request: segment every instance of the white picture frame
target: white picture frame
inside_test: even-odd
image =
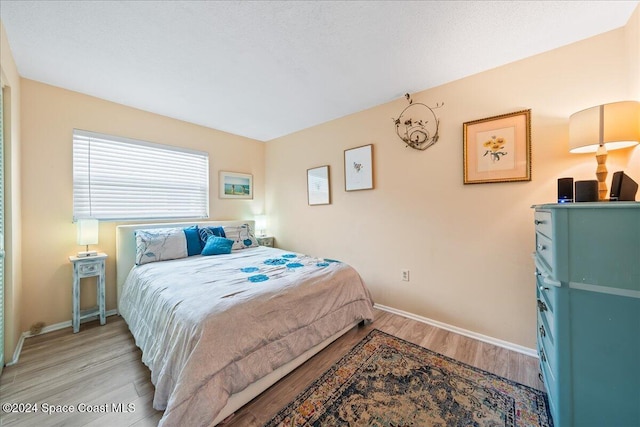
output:
[[[251,174],[240,173],[224,171],[220,171],[219,176],[219,198],[228,199],[253,199],[253,178]]]

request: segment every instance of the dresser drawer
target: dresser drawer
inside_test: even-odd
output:
[[[543,297],[538,297],[536,302],[537,304],[538,316],[544,319],[545,324],[546,324],[545,328],[554,336],[557,334],[556,330],[556,326],[554,321],[554,317],[552,312],[550,312],[550,308],[547,304]]]
[[[543,323],[546,334],[551,337],[553,344],[556,344],[556,339],[558,335],[558,332],[556,327],[555,318],[550,311],[542,312],[539,308],[538,312],[538,316],[544,321]],[[541,303],[545,304],[544,298],[537,301],[541,301]],[[540,325],[538,325],[538,334],[540,334]]]
[[[554,422],[554,425],[558,425],[559,415],[559,396],[558,383],[547,362],[541,360],[539,365],[544,385],[548,395],[548,400],[550,408],[551,415]]]
[[[552,221],[551,212],[545,211],[535,211],[534,217],[534,221],[535,227],[537,232],[545,236],[550,239],[552,239]]]
[[[540,366],[543,368],[542,371],[544,378],[545,386],[549,393],[557,397],[558,393],[558,384],[555,370],[551,366],[549,363],[549,359],[547,355],[548,349],[545,348],[542,342],[539,342],[538,347],[538,351],[540,362]]]
[[[556,303],[556,299],[557,287],[553,285],[550,285],[544,282],[544,275],[537,275],[536,283],[539,299],[543,301],[546,305],[550,314],[555,313]]]
[[[552,372],[555,374],[558,369],[558,355],[555,341],[556,337],[555,332],[547,322],[548,318],[538,314],[537,327],[537,340],[541,348],[544,348],[544,356]],[[542,354],[540,354],[541,360],[542,358]]]
[[[543,270],[547,270],[547,275],[554,277],[555,269],[554,248],[552,244],[552,240],[544,235],[536,232],[536,249],[535,251],[536,255],[542,264]]]

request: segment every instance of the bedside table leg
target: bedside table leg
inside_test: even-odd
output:
[[[106,323],[105,308],[105,276],[104,271],[100,274],[98,282],[98,300],[99,312],[100,324],[103,325]]]
[[[74,274],[73,286],[72,291],[72,306],[73,304],[72,313],[72,320],[73,332],[75,333],[79,332],[80,316],[80,281],[77,274]]]

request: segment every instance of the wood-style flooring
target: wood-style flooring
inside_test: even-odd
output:
[[[0,402],[13,404],[38,405],[38,413],[12,413],[0,412],[0,426],[137,426],[156,426],[163,413],[152,408],[154,387],[151,383],[149,370],[141,361],[141,352],[136,346],[125,322],[118,315],[107,318],[107,324],[101,327],[97,321],[82,324],[80,332],[74,335],[70,328],[26,339],[18,363],[4,368],[0,381]],[[469,338],[435,327],[380,310],[375,310],[376,318],[372,324],[353,329],[241,409],[225,423],[225,427],[242,427],[261,426],[362,339],[373,327],[458,360],[520,383],[542,390],[543,386],[538,377],[538,359]],[[60,412],[49,415],[42,412],[44,404],[49,405],[49,410],[64,411],[65,405],[75,412]],[[134,409],[127,412],[114,412],[112,404],[123,404],[123,408]],[[95,411],[78,411],[80,403]]]

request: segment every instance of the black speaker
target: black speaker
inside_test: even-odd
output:
[[[638,184],[631,178],[622,171],[618,171],[613,174],[610,195],[610,201],[635,201],[635,196],[638,189]]]
[[[575,202],[598,202],[598,180],[585,180],[583,181],[575,181]]]
[[[574,185],[573,178],[559,178],[557,186],[557,195],[558,203],[572,203],[574,200]]]

